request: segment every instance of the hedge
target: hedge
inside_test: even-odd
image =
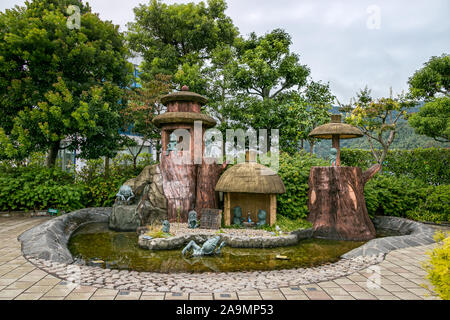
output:
[[[439,185],[450,184],[450,149],[440,148],[428,148],[424,149],[404,150],[390,150],[383,165],[383,172],[391,174],[400,177],[407,177],[413,179],[419,179],[431,185]],[[350,149],[343,148],[341,152],[341,160],[343,165],[360,167],[366,169],[376,162],[370,150]]]
[[[278,173],[284,183],[286,189],[286,193],[277,196],[277,213],[285,217],[292,219],[306,218],[309,212],[308,211],[307,203],[308,199],[308,182],[311,166],[328,166],[328,161],[315,157],[317,156],[302,152],[298,154],[292,155],[284,153],[280,154],[279,172]]]

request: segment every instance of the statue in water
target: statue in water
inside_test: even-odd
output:
[[[124,185],[120,187],[119,191],[116,195],[118,204],[126,204],[126,205],[130,204],[130,202],[135,196],[130,186],[126,185]]]
[[[330,154],[329,158],[331,165],[332,166],[336,166],[337,154],[337,149],[335,148],[331,148],[330,150]]]
[[[215,237],[208,239],[201,247],[194,242],[193,240],[189,242],[187,246],[182,250],[182,256],[186,255],[187,252],[191,252],[192,250],[192,256],[195,257],[207,255],[215,255],[213,254],[219,255],[221,251],[221,249],[227,244],[223,241],[218,247],[218,245],[220,241],[220,236],[215,236]]]

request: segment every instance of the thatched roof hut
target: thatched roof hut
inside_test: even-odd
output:
[[[225,225],[231,225],[233,218],[233,209],[238,206],[242,208],[243,217],[246,221],[250,217],[252,221],[256,222],[258,220],[257,215],[259,210],[264,210],[268,214],[266,220],[269,225],[273,225],[276,221],[276,195],[286,192],[285,187],[279,175],[271,169],[255,162],[245,162],[234,166],[223,173],[216,186],[216,191],[224,192],[224,221]]]
[[[216,186],[216,191],[224,192],[247,193],[276,194],[280,194],[286,192],[285,187],[279,175],[277,174],[271,169],[255,162],[248,162],[235,165],[223,173]]]

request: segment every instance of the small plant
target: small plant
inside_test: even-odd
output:
[[[156,239],[157,238],[168,238],[172,236],[172,234],[168,233],[164,233],[161,228],[161,226],[155,226],[151,225],[153,226],[147,226],[148,231],[144,234],[146,235]]]
[[[424,263],[424,268],[428,271],[427,279],[429,279],[438,295],[444,300],[450,300],[450,266],[449,262],[450,254],[450,238],[449,234],[441,231],[435,234],[434,238],[438,245],[435,249],[427,253],[431,259]]]

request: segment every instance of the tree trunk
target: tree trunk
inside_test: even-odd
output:
[[[104,173],[105,177],[109,177],[110,173],[110,158],[106,156],[105,158],[104,165]]]
[[[215,192],[215,187],[219,179],[221,174],[226,166],[226,164],[221,166],[215,163],[211,164],[206,164],[204,161],[203,164],[198,167],[197,179],[196,196],[196,204],[195,209],[198,215],[199,219],[201,214],[202,209],[211,209],[218,208],[219,206],[218,192]]]
[[[188,218],[188,212],[194,209],[195,205],[196,189],[196,180],[197,174],[196,165],[188,164],[178,164],[174,157],[178,156],[174,152],[170,152],[169,156],[163,153],[161,155],[161,161],[160,166],[163,179],[163,185],[164,193],[168,201],[168,217],[170,222],[176,222],[178,217],[178,210],[180,210],[180,214],[181,222],[187,222]]]
[[[60,141],[56,142],[55,142],[50,146],[46,161],[46,164],[48,168],[54,167],[56,162],[57,157],[60,146]]]
[[[364,195],[364,185],[380,170],[381,166],[377,164],[363,173],[361,168],[353,167],[312,167],[309,179],[309,199],[308,203],[309,213],[308,220],[313,223],[314,236],[322,238],[337,240],[345,240],[364,241],[372,239],[376,236],[375,229],[368,215]]]

